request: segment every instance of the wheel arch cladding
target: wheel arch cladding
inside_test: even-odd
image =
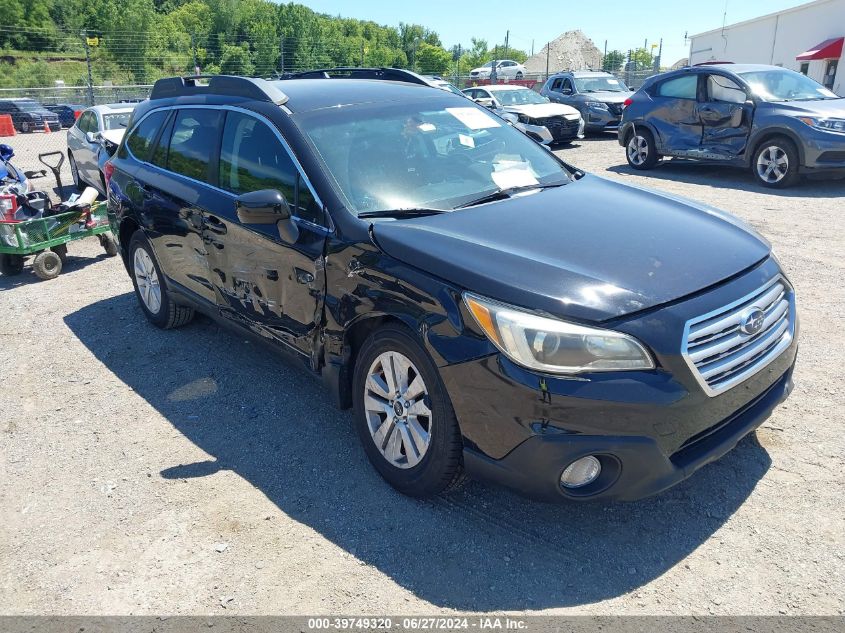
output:
[[[381,253],[366,250],[353,256],[352,274],[337,274],[351,269],[327,262],[327,284],[336,294],[327,297],[325,337],[326,341],[324,378],[330,385],[337,404],[344,409],[350,407],[352,376],[356,359],[363,343],[374,332],[387,324],[401,324],[422,347],[438,367],[470,358],[474,352],[467,349],[464,324],[460,304],[462,300],[460,290],[423,272],[395,261]]]
[[[133,218],[127,217],[122,220],[119,226],[118,239],[121,256],[126,267],[129,271],[129,264],[128,260],[129,254],[129,244],[133,234],[141,227]]]
[[[796,133],[790,129],[778,127],[779,128],[763,128],[752,140],[751,147],[753,148],[751,152],[747,154],[747,159],[749,166],[757,152],[763,144],[777,137],[782,137],[787,139],[792,142],[798,153],[799,161],[799,166],[803,166],[805,161],[803,144]]]

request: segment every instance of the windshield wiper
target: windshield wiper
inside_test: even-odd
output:
[[[539,184],[520,186],[501,189],[494,191],[464,204],[454,208],[459,209],[465,208],[489,202],[511,198],[515,194],[525,191],[536,190],[543,190],[549,188],[553,188],[562,186],[569,183],[567,182],[543,185]]]
[[[400,208],[396,209],[385,209],[381,210],[365,211],[358,213],[357,217],[362,218],[375,218],[398,217],[421,217],[440,214],[449,212],[449,210],[429,208]]]

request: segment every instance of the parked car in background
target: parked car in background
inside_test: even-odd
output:
[[[364,450],[376,470],[396,489],[413,496],[433,496],[459,483],[465,472],[546,500],[635,499],[666,489],[727,452],[756,428],[790,392],[799,336],[794,290],[763,237],[728,214],[681,199],[592,176],[561,161],[486,110],[455,95],[400,81],[390,69],[363,79],[329,77],[275,81],[213,76],[205,86],[189,76],[159,80],[133,118],[133,126],[107,166],[109,218],[142,313],[157,328],[174,328],[188,323],[197,310],[297,359],[322,380],[339,406],[354,408],[352,419]],[[126,353],[145,366],[169,360],[144,358],[143,348]],[[721,492],[701,490],[704,499]]]
[[[558,73],[549,77],[539,93],[548,98],[553,102],[566,104],[577,109],[584,119],[586,132],[617,131],[622,115],[624,101],[633,93],[623,82],[610,73],[599,71],[577,71]]]
[[[57,104],[45,105],[45,108],[58,115],[62,128],[68,128],[73,126],[79,114],[87,107],[83,105]]]
[[[798,72],[770,65],[717,64],[686,68],[652,77],[627,101],[618,135],[619,143],[624,147],[629,165],[638,170],[653,168],[662,157],[676,157],[750,168],[757,181],[766,187],[787,187],[797,182],[802,173],[826,173],[845,174],[845,100],[815,81]]]
[[[480,105],[496,109],[502,109],[517,116],[519,122],[525,126],[531,136],[537,135],[536,140],[546,143],[567,143],[577,138],[584,138],[584,122],[579,112],[572,107],[551,102],[531,89],[520,86],[505,84],[497,84],[464,89],[463,93]],[[540,128],[546,129],[547,133],[543,132]]]
[[[10,115],[14,126],[17,131],[24,133],[29,133],[37,130],[43,131],[46,123],[51,131],[58,131],[62,128],[58,115],[48,110],[36,100],[26,98],[18,99],[0,99],[0,115]]]
[[[526,72],[525,67],[521,64],[512,60],[496,60],[496,75],[498,79],[506,78],[521,79],[525,76]],[[492,73],[494,61],[490,61],[477,68],[471,70],[470,75],[471,79],[490,79]]]
[[[106,193],[103,165],[118,147],[129,123],[132,114],[137,104],[131,103],[114,104],[94,106],[83,111],[72,127],[67,131],[68,157],[71,172],[75,186],[80,189],[89,184],[102,194]]]
[[[441,77],[436,75],[421,75],[422,78],[430,85],[445,91],[464,96],[462,92],[455,86]]]

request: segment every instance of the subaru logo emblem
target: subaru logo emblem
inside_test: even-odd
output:
[[[760,309],[756,307],[752,307],[743,314],[740,323],[740,332],[746,335],[751,336],[758,333],[762,329],[765,318],[765,313]]]

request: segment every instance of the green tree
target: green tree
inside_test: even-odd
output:
[[[440,47],[423,42],[418,45],[416,65],[418,71],[424,74],[436,74],[441,75],[447,73],[452,60],[452,54]]]
[[[638,70],[643,70],[653,68],[654,59],[651,53],[644,48],[639,48],[632,51],[629,58],[629,62],[632,62],[636,64],[635,68]]]
[[[618,50],[612,50],[606,54],[603,60],[602,68],[607,72],[615,72],[620,70],[625,60],[625,54]]]
[[[237,46],[224,44],[222,48],[222,53],[220,57],[220,72],[223,74],[248,75],[252,75],[255,69],[250,57],[250,52],[246,43]]]

